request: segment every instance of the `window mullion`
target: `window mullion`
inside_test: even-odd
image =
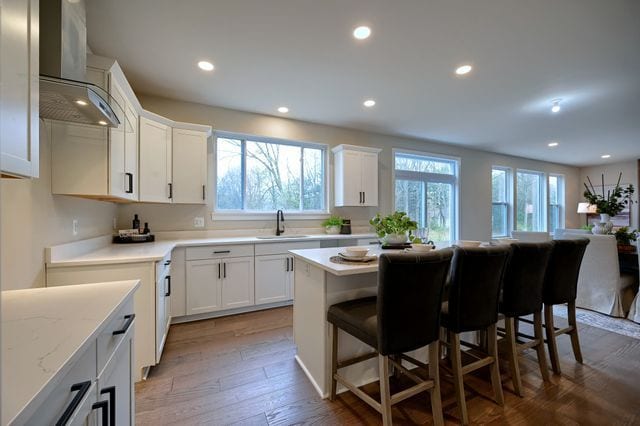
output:
[[[241,142],[241,177],[242,205],[242,209],[245,210],[247,209],[247,200],[246,177],[246,140],[242,139]]]
[[[304,210],[304,199],[303,201],[304,193],[304,148],[300,148],[300,173],[299,196],[299,210],[302,211]]]

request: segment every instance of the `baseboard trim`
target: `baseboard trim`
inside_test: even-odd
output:
[[[328,393],[325,394],[317,383],[314,379],[311,374],[298,355],[295,355],[295,359],[298,364],[305,374],[319,395],[322,399],[325,399],[329,397]]]
[[[209,319],[238,314],[258,311],[293,305],[293,300],[288,301],[260,305],[256,305],[239,308],[211,312],[199,314],[176,317],[172,317],[171,324],[177,324],[202,320]]]

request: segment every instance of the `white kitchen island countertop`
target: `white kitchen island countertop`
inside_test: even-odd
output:
[[[378,260],[367,263],[335,263],[330,260],[331,257],[339,255],[345,249],[340,247],[336,248],[331,248],[307,249],[290,251],[294,256],[294,258],[298,259],[322,269],[334,275],[340,276],[369,273],[378,271]],[[377,246],[372,246],[368,254],[378,256],[382,253],[402,252],[402,250],[384,250]]]
[[[66,374],[74,363],[116,314],[121,305],[139,286],[138,280],[7,291],[1,293],[2,371],[2,415],[1,424],[23,424]]]
[[[61,250],[54,248],[47,249],[47,267],[58,267],[109,264],[131,263],[160,261],[176,247],[189,247],[207,245],[262,244],[292,242],[327,240],[354,239],[363,239],[376,238],[375,234],[367,233],[341,234],[337,235],[321,234],[294,236],[296,234],[286,234],[286,238],[260,238],[255,236],[227,237],[182,238],[160,240],[149,243],[125,244],[101,244],[101,246],[83,251],[75,249],[69,250],[65,249]],[[111,236],[99,238],[110,240]],[[71,243],[63,246],[71,246],[78,243]]]

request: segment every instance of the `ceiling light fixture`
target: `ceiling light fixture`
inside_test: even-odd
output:
[[[214,66],[213,64],[207,61],[199,61],[197,65],[198,65],[199,68],[205,71],[213,71],[215,67]]]
[[[472,71],[473,67],[471,65],[467,64],[457,67],[455,71],[455,73],[458,75],[465,75]]]
[[[80,100],[76,100],[75,103],[81,106],[86,106],[88,103],[86,101],[82,100],[78,99]]]
[[[103,126],[106,126],[108,123],[105,121],[102,120],[98,121],[98,125],[99,124]]]
[[[363,104],[365,107],[370,108],[376,105],[376,101],[372,99],[368,99],[364,101]]]
[[[603,154],[605,155],[601,155],[601,158],[606,159],[610,158],[612,156],[608,154]]]
[[[560,112],[561,108],[560,105],[561,99],[556,99],[552,101],[552,105],[551,110],[552,113],[556,113]]]
[[[551,142],[547,144],[549,145],[547,146],[552,147],[556,147],[560,144],[557,142]]]
[[[356,39],[361,40],[367,39],[371,34],[371,29],[367,26],[360,26],[356,28],[355,28],[353,32],[353,35]]]
[[[282,106],[278,108],[278,112],[285,114],[289,112],[289,108],[284,106]]]

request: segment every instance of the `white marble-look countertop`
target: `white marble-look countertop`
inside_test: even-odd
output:
[[[378,264],[377,260],[373,262],[359,264],[355,263],[347,264],[330,262],[331,256],[338,256],[340,252],[344,252],[345,248],[331,248],[293,250],[290,251],[296,258],[320,268],[332,274],[340,276],[348,275],[369,273],[378,271]],[[378,256],[382,253],[402,252],[402,250],[384,250],[379,246],[371,246],[368,255],[373,255]]]
[[[376,238],[375,234],[367,233],[359,234],[340,234],[336,235],[322,234],[296,236],[287,233],[284,238],[259,238],[254,236],[194,238],[182,239],[169,239],[148,243],[126,244],[110,244],[82,253],[77,253],[72,250],[67,254],[55,255],[48,255],[47,266],[52,267],[129,263],[160,261],[172,250],[177,247],[184,247],[208,245],[260,244],[324,240],[357,239]]]
[[[122,304],[139,286],[139,280],[124,281],[7,291],[1,293],[2,373],[2,413],[1,424],[5,425],[12,421],[22,425],[70,369],[72,364],[77,360],[113,317]]]

